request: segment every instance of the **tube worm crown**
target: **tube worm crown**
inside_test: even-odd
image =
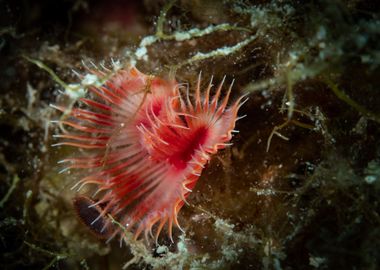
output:
[[[177,216],[187,197],[194,187],[205,165],[218,150],[226,147],[231,139],[238,111],[243,102],[241,97],[232,104],[228,106],[232,83],[223,98],[221,97],[224,78],[211,97],[212,79],[205,90],[201,90],[201,80],[200,75],[193,96],[188,89],[183,94],[180,85],[174,81],[164,80],[158,77],[145,75],[133,67],[129,69],[117,71],[99,87],[91,86],[89,90],[93,96],[88,98],[80,98],[78,105],[71,109],[55,105],[51,106],[67,114],[66,118],[58,121],[61,125],[70,126],[69,131],[63,130],[62,134],[54,135],[61,141],[54,145],[64,145],[86,150],[82,156],[64,159],[59,162],[65,164],[65,170],[74,169],[85,169],[86,176],[78,181],[75,186],[79,191],[83,186],[91,184],[96,186],[95,200],[81,195],[74,200],[74,205],[80,219],[96,234],[109,240],[118,235],[123,239],[123,228],[112,225],[108,213],[128,230],[133,230],[136,240],[143,232],[148,242],[150,237],[157,239],[165,224],[171,241],[173,224],[182,230],[178,222]],[[105,73],[98,69],[90,70],[93,75],[105,77]]]

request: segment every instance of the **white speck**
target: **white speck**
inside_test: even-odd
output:
[[[81,83],[85,86],[92,85],[96,84],[98,81],[98,77],[96,75],[92,74],[86,74],[84,78]]]
[[[142,59],[146,60],[147,58],[147,51],[146,47],[142,47],[138,49],[137,49],[135,53],[135,54],[138,59]]]
[[[192,38],[190,37],[192,36],[188,33],[184,32],[177,32],[175,35],[176,42],[177,41],[182,41],[184,40]]]
[[[155,36],[148,36],[144,38],[140,43],[140,48],[148,46],[152,44],[157,41],[157,37]]]
[[[159,246],[156,250],[156,251],[158,254],[167,253],[168,252],[168,248],[165,246]]]
[[[325,263],[326,259],[322,257],[310,257],[309,260],[309,265],[315,267],[315,268],[319,268],[321,265]]]
[[[369,184],[370,184],[374,183],[377,179],[377,177],[373,175],[369,175],[365,177],[365,181]]]
[[[67,88],[65,88],[65,91],[67,95],[71,98],[75,100],[79,98],[84,97],[86,93],[86,90],[83,88],[82,88],[80,84],[69,84]]]

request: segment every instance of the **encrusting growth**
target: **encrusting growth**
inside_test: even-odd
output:
[[[182,94],[181,86],[173,80],[164,80],[158,77],[145,75],[133,67],[127,70],[119,70],[101,86],[88,88],[94,98],[80,98],[80,104],[71,110],[64,107],[55,105],[51,106],[67,114],[67,118],[57,122],[72,128],[56,136],[61,140],[57,145],[65,145],[87,150],[84,155],[59,161],[66,164],[66,169],[85,169],[88,175],[78,181],[75,186],[79,191],[84,185],[93,184],[97,189],[93,199],[80,195],[73,202],[81,220],[95,233],[110,240],[118,234],[123,240],[123,229],[112,224],[108,213],[128,230],[133,230],[136,240],[143,232],[148,242],[150,237],[157,239],[165,224],[168,224],[168,233],[171,240],[173,223],[181,229],[177,219],[178,213],[195,185],[205,165],[218,150],[226,147],[231,139],[238,111],[243,102],[241,97],[228,107],[228,102],[231,91],[232,83],[223,99],[221,95],[224,78],[217,88],[215,93],[211,98],[212,79],[205,91],[201,91],[201,78],[199,77],[193,98],[188,89]],[[91,74],[101,77],[106,76],[101,70],[91,70]],[[155,231],[154,236],[152,231],[155,224]]]

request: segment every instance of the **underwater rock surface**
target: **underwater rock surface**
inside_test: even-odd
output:
[[[379,269],[380,223],[379,209],[380,187],[380,96],[377,91],[380,84],[380,5],[374,1],[314,1],[301,4],[297,1],[160,1],[94,1],[78,0],[56,1],[1,1],[0,6],[0,131],[0,265],[1,269]],[[225,76],[228,84],[234,79],[231,101],[245,94],[249,99],[239,111],[240,116],[245,116],[236,123],[232,145],[214,155],[206,166],[178,216],[183,232],[173,227],[173,243],[165,232],[160,235],[157,244],[133,239],[133,234],[127,231],[120,249],[118,240],[107,243],[90,232],[77,217],[73,205],[73,200],[79,193],[71,188],[87,172],[73,170],[58,173],[62,168],[57,161],[78,155],[75,149],[66,146],[52,147],[57,141],[52,137],[66,129],[50,123],[63,117],[48,104],[59,104],[68,108],[78,104],[78,98],[91,96],[88,88],[101,85],[113,71],[135,66],[144,73],[168,79],[174,78],[194,96],[199,73],[202,72],[201,89],[206,89],[212,75],[216,86]],[[105,76],[94,76],[88,69],[100,69]],[[94,191],[91,187],[85,187],[80,193]]]

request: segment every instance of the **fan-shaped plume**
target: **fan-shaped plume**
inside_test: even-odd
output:
[[[78,106],[70,110],[60,105],[51,106],[69,115],[59,123],[71,128],[66,133],[55,135],[60,141],[55,145],[65,145],[87,150],[82,156],[72,157],[59,161],[65,165],[65,170],[82,169],[87,175],[76,183],[75,188],[79,190],[86,184],[96,185],[96,195],[93,199],[80,195],[73,202],[81,220],[95,233],[110,240],[118,235],[123,238],[123,229],[112,224],[107,214],[111,215],[128,230],[133,230],[136,239],[143,231],[147,240],[151,237],[157,239],[165,224],[168,224],[168,235],[172,239],[172,224],[180,228],[177,217],[188,195],[194,187],[205,165],[218,150],[224,148],[230,142],[237,117],[238,110],[242,103],[240,98],[228,107],[232,83],[222,99],[223,80],[216,89],[215,95],[211,96],[213,86],[211,81],[206,89],[202,91],[200,75],[192,98],[188,92],[182,93],[178,84],[174,81],[169,81],[143,74],[134,67],[128,70],[119,70],[101,86],[89,88],[92,98],[81,98]],[[93,75],[104,76],[102,71],[92,70]]]

